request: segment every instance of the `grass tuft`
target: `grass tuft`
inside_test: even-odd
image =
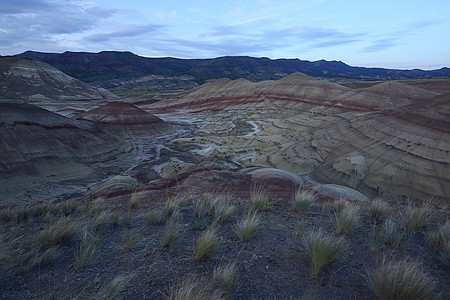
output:
[[[313,204],[316,199],[316,195],[312,192],[299,189],[295,194],[294,198],[292,202],[292,206],[295,211],[305,211]]]
[[[405,211],[400,214],[400,223],[406,232],[413,233],[417,231],[426,225],[429,219],[429,209],[426,207],[419,208],[411,205],[408,205],[405,210]]]
[[[343,208],[337,212],[335,214],[336,224],[337,224],[336,228],[336,232],[341,235],[349,235],[353,230],[356,226],[358,219],[358,215],[359,211],[358,207],[349,205],[348,203],[348,205]]]
[[[223,294],[220,290],[214,289],[210,281],[208,281],[205,279],[192,276],[186,279],[170,289],[168,294],[167,299],[174,300],[191,300],[214,299],[223,299]]]
[[[427,237],[427,242],[430,248],[435,251],[440,251],[450,240],[450,222],[447,222],[446,224],[439,226],[436,230],[429,233]]]
[[[400,243],[402,236],[402,234],[398,227],[397,223],[391,218],[385,222],[385,223],[383,227],[384,229],[384,240],[386,244],[389,244],[397,248]]]
[[[303,236],[302,242],[303,246],[310,257],[311,262],[310,269],[310,273],[312,277],[316,276],[325,265],[333,261],[342,253],[344,246],[344,240],[341,238],[337,238],[330,235],[324,233],[320,230],[315,231],[310,231]]]
[[[382,262],[375,270],[368,272],[368,285],[379,299],[434,299],[436,296],[434,292],[434,285],[424,272],[422,266],[417,262],[405,260],[399,261],[391,261],[387,262],[384,258]]]
[[[268,191],[261,186],[254,188],[250,193],[250,203],[254,211],[263,210],[267,210],[271,208],[272,206],[270,202],[269,203],[269,198]]]
[[[122,240],[123,244],[122,245],[122,250],[127,251],[129,251],[135,248],[140,241],[142,241],[142,237],[139,235],[135,233],[130,233],[126,235],[125,235]]]
[[[209,229],[202,233],[198,239],[194,241],[194,245],[193,248],[195,256],[195,261],[200,261],[206,258],[212,259],[215,255],[219,247],[219,243],[217,235],[215,229]]]
[[[74,252],[76,268],[78,270],[90,264],[92,261],[97,250],[99,246],[98,240],[94,237],[92,233],[87,230],[85,230],[82,232],[80,244],[75,248]]]
[[[161,210],[157,210],[155,209],[144,215],[144,219],[146,224],[149,226],[159,224],[163,222],[163,213]]]
[[[221,290],[224,294],[230,298],[234,293],[236,289],[237,285],[238,275],[237,277],[236,264],[234,263],[228,263],[230,264],[220,266],[214,269],[213,273],[212,282],[214,288]]]
[[[386,215],[388,211],[388,207],[384,201],[380,198],[375,198],[370,204],[368,209],[369,217],[371,218],[372,222],[376,222],[382,217]]]
[[[297,224],[296,224],[294,228],[294,235],[298,236],[302,236],[306,230],[307,228],[307,224],[305,222],[301,222]]]
[[[92,225],[92,227],[94,231],[98,230],[102,230],[108,228],[108,227],[117,225],[119,221],[119,216],[115,213],[111,211],[107,210],[104,210],[94,217]]]
[[[249,242],[252,238],[256,231],[260,222],[259,219],[259,215],[255,212],[249,212],[246,217],[239,222],[234,226],[234,230],[242,242]]]
[[[181,221],[181,216],[178,210],[174,210],[170,218],[166,220],[166,221],[162,237],[160,246],[165,247],[172,248],[175,242],[178,238],[180,232],[182,228]]]
[[[39,240],[43,246],[48,248],[53,247],[59,245],[63,245],[69,242],[77,235],[80,230],[80,224],[74,223],[70,217],[61,217],[57,222],[47,229],[41,232],[39,236]]]
[[[96,298],[101,299],[113,299],[117,297],[122,291],[124,291],[133,276],[131,275],[125,275],[121,274],[121,275],[116,276],[109,284],[101,289],[98,294]]]

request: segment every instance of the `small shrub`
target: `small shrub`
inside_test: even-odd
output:
[[[266,210],[271,208],[271,205],[269,201],[268,191],[264,189],[264,188],[260,186],[253,189],[250,193],[250,203],[254,211],[262,210]]]
[[[338,212],[335,213],[336,225],[337,223],[336,229],[337,233],[341,235],[347,235],[351,233],[355,227],[358,220],[358,214],[359,210],[356,206],[352,206],[348,205],[342,209]]]
[[[162,222],[163,222],[163,215],[162,211],[158,210],[153,210],[148,213],[144,215],[144,219],[146,224],[149,226],[159,224]]]
[[[384,258],[382,262],[375,270],[368,272],[368,285],[379,299],[433,299],[437,296],[433,293],[434,285],[424,272],[422,266],[416,262],[404,260],[400,261],[393,261],[387,262]]]
[[[314,202],[316,198],[315,194],[313,192],[309,191],[301,190],[299,189],[296,193],[293,200],[292,205],[293,209],[296,211],[304,211],[308,209]]]
[[[371,202],[368,209],[369,217],[371,218],[372,222],[376,222],[382,217],[387,214],[388,208],[385,202],[380,198],[377,198]]]
[[[235,291],[237,286],[237,280],[238,278],[235,263],[228,263],[230,264],[220,266],[214,269],[213,274],[212,283],[214,288],[218,289],[224,292],[224,294],[231,298]]]
[[[188,300],[215,299],[223,299],[223,294],[220,290],[214,289],[210,281],[203,278],[193,277],[189,277],[170,289],[168,294],[167,299],[174,300]]]
[[[405,231],[409,233],[413,233],[425,226],[427,224],[429,217],[429,210],[427,207],[419,208],[408,205],[403,213],[400,214],[400,220],[401,224]]]
[[[48,247],[53,247],[57,245],[63,245],[69,242],[77,235],[80,230],[80,225],[73,222],[70,217],[62,217],[54,224],[46,230],[42,231],[39,236],[39,239],[43,246]]]
[[[401,241],[402,235],[395,221],[391,218],[385,222],[384,226],[384,240],[386,244],[389,244],[395,247],[397,247]]]
[[[336,238],[330,235],[325,234],[320,230],[315,231],[310,231],[303,236],[302,242],[303,246],[310,257],[311,262],[310,271],[311,276],[315,276],[319,273],[323,266],[333,261],[342,253],[344,246],[344,240],[341,238]]]
[[[193,247],[195,256],[195,260],[198,261],[202,260],[206,258],[212,259],[215,255],[219,247],[219,242],[217,236],[216,231],[211,229],[205,231],[194,243]]]
[[[121,275],[116,276],[109,284],[101,289],[98,294],[96,298],[101,299],[113,299],[117,297],[121,292],[125,290],[126,287],[132,278],[134,276],[130,275],[125,275],[121,274]]]
[[[91,263],[98,248],[99,244],[97,240],[88,230],[84,230],[82,234],[80,244],[75,248],[74,252],[76,268],[77,270],[83,268]]]
[[[234,230],[240,239],[240,240],[244,242],[248,242],[251,240],[257,229],[259,224],[259,215],[255,212],[249,212],[246,217],[239,222],[234,226]]]

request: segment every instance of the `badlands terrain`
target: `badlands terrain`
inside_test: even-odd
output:
[[[2,249],[0,255],[0,298],[183,298],[181,288],[211,298],[276,298],[359,299],[388,298],[374,282],[376,271],[386,265],[389,274],[407,272],[421,275],[424,288],[407,299],[449,298],[449,284],[450,116],[450,77],[388,81],[326,80],[295,72],[280,79],[254,82],[243,78],[196,81],[160,86],[152,92],[135,92],[136,85],[128,86],[131,92],[114,94],[100,87],[91,86],[33,58],[0,57],[0,213]],[[315,234],[340,245],[335,257],[315,273],[308,241]],[[253,217],[257,226],[256,235],[242,238],[239,227]],[[213,246],[202,257],[198,252],[200,238],[210,235]],[[354,221],[349,230],[342,230],[342,218],[347,216]],[[306,194],[314,200],[305,206],[299,204]],[[225,272],[232,282],[224,283]],[[401,264],[411,269],[401,271]]]

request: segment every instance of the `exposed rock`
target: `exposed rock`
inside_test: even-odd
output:
[[[4,200],[16,192],[26,187],[47,182],[53,182],[84,177],[90,175],[93,167],[101,166],[134,150],[133,146],[127,142],[111,134],[102,131],[92,124],[71,119],[29,104],[2,103],[0,111],[0,154],[0,200]]]
[[[173,127],[168,123],[153,115],[129,103],[121,102],[111,102],[109,103],[84,113],[79,114],[75,119],[89,121],[93,122],[104,130],[126,138],[145,137],[157,136],[170,133],[174,131]]]
[[[18,57],[0,57],[0,98],[16,100],[31,100],[35,101],[56,100],[85,100],[102,99],[107,98],[112,99],[117,98],[115,95],[103,89],[94,88],[74,78],[67,75],[48,64],[34,59]]]
[[[356,201],[362,201],[367,202],[372,201],[361,193],[353,189],[343,186],[332,184],[319,184],[312,187],[313,191],[315,191],[318,195],[329,198],[334,199],[344,198],[349,200]]]

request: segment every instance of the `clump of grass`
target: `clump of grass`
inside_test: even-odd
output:
[[[144,219],[146,224],[149,226],[159,224],[162,222],[163,222],[163,212],[155,209],[144,215]]]
[[[448,239],[447,242],[443,244],[438,254],[438,259],[448,270],[450,267],[450,242]]]
[[[140,200],[143,196],[145,189],[137,187],[138,188],[133,189],[132,193],[130,197],[129,205],[132,210],[136,209],[139,205]]]
[[[171,198],[173,199],[169,199],[165,204],[162,209],[164,217],[167,218],[168,218],[171,216],[174,211],[179,210],[180,206],[180,202],[179,202],[178,198]]]
[[[231,218],[237,208],[234,205],[230,203],[230,201],[224,198],[219,198],[219,200],[214,202],[214,213],[215,221],[219,223],[225,223]]]
[[[436,251],[437,251],[441,250],[444,245],[450,241],[450,222],[447,222],[446,224],[439,226],[436,230],[429,233],[427,238],[427,242],[430,248]]]
[[[384,258],[382,262],[375,270],[368,272],[368,285],[379,299],[433,299],[437,296],[434,292],[434,284],[424,272],[422,266],[417,262],[405,260],[399,261],[387,261]]]
[[[252,238],[256,231],[260,222],[259,219],[259,215],[255,212],[249,212],[245,218],[244,218],[240,221],[234,226],[234,230],[242,242],[249,242]]]
[[[122,250],[127,251],[129,251],[135,248],[137,245],[142,239],[143,238],[139,235],[135,233],[132,233],[125,235],[122,240],[123,242],[122,246]]]
[[[170,289],[168,294],[167,299],[174,300],[180,300],[184,299],[188,300],[203,299],[223,299],[223,294],[220,290],[214,289],[210,281],[208,281],[205,279],[192,276],[192,277],[187,278],[175,286]]]
[[[77,270],[89,265],[92,261],[97,250],[99,246],[98,240],[94,237],[92,233],[85,229],[82,233],[81,238],[80,244],[75,248],[74,252],[76,268]]]
[[[80,230],[80,225],[72,221],[71,217],[61,217],[58,221],[47,229],[41,232],[39,236],[39,240],[43,246],[48,248],[53,247],[59,245],[63,245],[69,242],[77,235]]]
[[[94,217],[92,224],[93,231],[94,230],[99,230],[107,228],[111,226],[114,226],[118,224],[119,220],[119,216],[115,213],[111,211],[107,210],[104,210]]]
[[[127,227],[131,225],[132,217],[133,216],[129,213],[128,213],[124,215],[122,219],[122,223],[124,226],[128,226]]]
[[[234,293],[236,289],[237,285],[238,275],[237,277],[236,264],[234,263],[228,263],[230,264],[220,266],[214,269],[213,273],[212,282],[214,288],[223,291],[224,294],[230,298]]]
[[[23,249],[18,249],[13,252],[10,260],[12,264],[17,270],[19,273],[26,272],[35,267],[43,267],[52,263],[61,255],[61,250],[57,247],[51,247],[42,252],[35,248],[28,251],[24,251]]]
[[[395,221],[391,218],[390,217],[385,223],[383,227],[384,229],[384,239],[385,243],[389,244],[397,248],[402,238],[402,234],[398,227],[398,226]]]
[[[408,205],[403,213],[400,214],[400,220],[401,224],[405,231],[409,233],[413,233],[417,231],[426,225],[429,219],[429,209],[426,207],[419,208],[411,205]]]
[[[313,192],[299,189],[295,194],[294,198],[292,202],[292,206],[295,211],[304,211],[308,209],[314,202],[316,200],[316,196]]]
[[[296,225],[294,228],[294,235],[298,236],[302,236],[304,232],[305,232],[307,228],[307,224],[305,222],[301,222],[297,224]]]
[[[312,277],[316,276],[325,265],[330,263],[336,259],[342,252],[344,247],[344,240],[341,238],[336,238],[330,235],[324,233],[320,230],[315,231],[310,231],[303,236],[302,242],[303,246],[310,258],[311,263],[310,268],[310,273]]]
[[[127,275],[121,274],[112,279],[112,281],[106,286],[102,288],[99,292],[97,296],[98,299],[113,299],[117,297],[121,292],[125,290],[126,287],[132,278],[134,276],[130,275]]]
[[[208,214],[212,214],[213,212],[213,195],[209,193],[204,193],[206,194],[201,195],[200,199],[196,200],[193,204],[196,217],[201,218],[206,215]]]
[[[261,186],[254,188],[250,193],[250,203],[254,211],[262,210],[266,210],[271,208],[272,206],[270,202],[269,203],[269,198],[268,191]]]
[[[202,233],[198,239],[194,241],[193,249],[195,256],[195,261],[200,261],[206,258],[212,259],[215,255],[219,247],[219,243],[216,231],[212,229],[209,229]]]
[[[349,205],[348,205],[337,212],[335,214],[336,224],[337,224],[336,228],[336,232],[341,235],[349,235],[353,230],[356,226],[356,224],[358,220],[358,215],[359,211],[358,207]]]
[[[377,222],[379,219],[387,214],[388,208],[385,202],[380,198],[375,198],[370,204],[368,209],[369,217],[371,218],[372,222]]]
[[[350,202],[345,198],[341,198],[339,199],[334,201],[333,203],[333,207],[336,214],[338,214],[343,210],[350,205]]]
[[[181,216],[178,210],[174,210],[170,218],[166,220],[166,221],[162,237],[160,246],[165,247],[172,248],[175,242],[178,238],[180,232],[182,228],[181,223]]]

